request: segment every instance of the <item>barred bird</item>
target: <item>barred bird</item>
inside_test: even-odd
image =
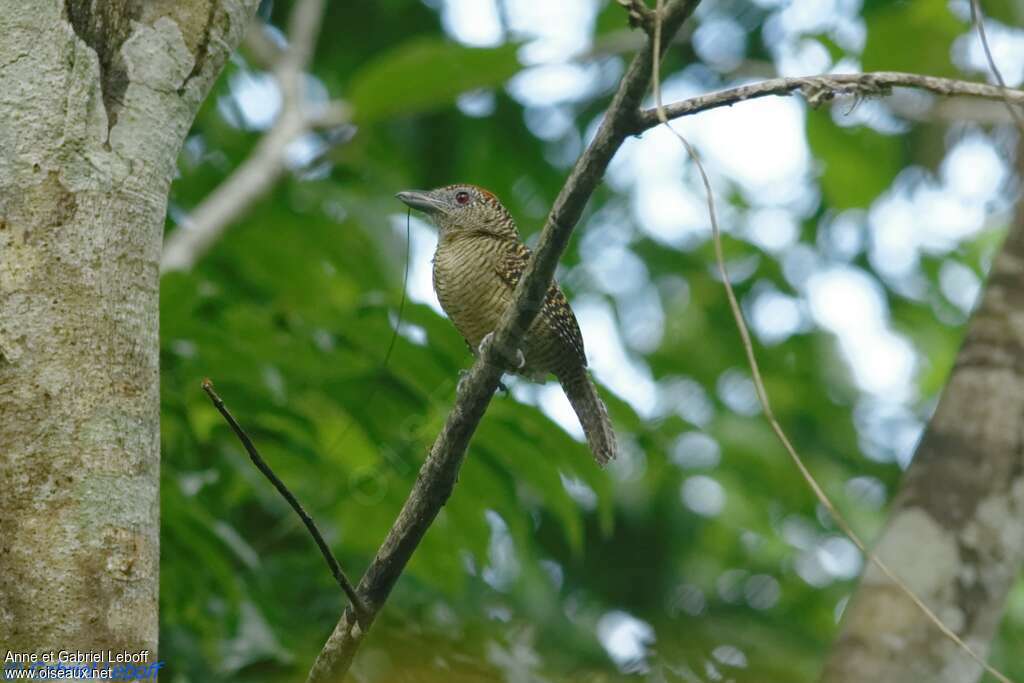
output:
[[[531,252],[522,242],[513,218],[493,193],[473,185],[459,184],[428,191],[403,191],[396,196],[410,207],[424,212],[439,229],[439,239],[433,262],[433,285],[442,307],[472,350],[478,354],[486,337],[495,331],[503,314],[511,304],[515,287],[525,268]],[[601,467],[616,456],[616,440],[606,408],[588,375],[583,340],[576,318],[557,283],[553,283],[547,293],[543,306],[524,337],[515,372],[536,381],[543,381],[550,372],[558,379],[583,427],[589,447]]]

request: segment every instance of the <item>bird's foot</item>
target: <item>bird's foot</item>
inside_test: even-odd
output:
[[[459,380],[455,386],[456,393],[462,392],[462,386],[469,378],[469,370],[459,370]],[[506,385],[505,387],[505,382],[498,382],[498,390],[505,394],[507,396],[511,395],[512,393]]]
[[[513,370],[521,370],[525,365],[525,357],[521,349],[516,348],[514,357],[508,358],[499,353],[499,359],[503,362],[505,366]],[[492,344],[495,332],[491,331],[481,341],[478,350],[479,355],[484,355],[487,347]]]
[[[466,369],[459,370],[459,378],[457,381],[456,393],[460,393],[462,390],[464,382],[469,378],[471,371]],[[498,390],[502,392],[506,396],[510,395],[510,390],[504,383],[499,381],[498,386]]]

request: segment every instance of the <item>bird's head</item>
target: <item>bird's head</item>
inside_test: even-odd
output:
[[[428,191],[412,190],[397,193],[396,197],[410,207],[424,212],[440,229],[442,236],[453,236],[459,233],[484,233],[502,237],[519,238],[515,224],[509,213],[493,193],[474,185],[466,184],[456,184]]]

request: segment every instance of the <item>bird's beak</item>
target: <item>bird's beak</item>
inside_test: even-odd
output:
[[[430,191],[411,190],[396,193],[396,197],[411,208],[419,210],[429,214],[438,212],[443,209],[443,205]]]

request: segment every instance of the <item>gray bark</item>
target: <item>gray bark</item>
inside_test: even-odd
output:
[[[1008,594],[1024,563],[1024,201],[992,268],[984,295],[974,315],[939,404],[907,472],[876,552],[956,634],[983,658],[997,630]],[[938,683],[966,683],[980,679],[982,667],[934,626],[915,605],[872,565],[867,569],[845,615],[841,631],[828,660],[821,680],[827,683],[932,681]]]
[[[35,652],[65,649],[157,650],[158,611],[159,356],[158,339],[159,260],[168,192],[179,150],[200,103],[247,25],[256,0],[38,0],[0,0],[0,640],[5,650]]]

